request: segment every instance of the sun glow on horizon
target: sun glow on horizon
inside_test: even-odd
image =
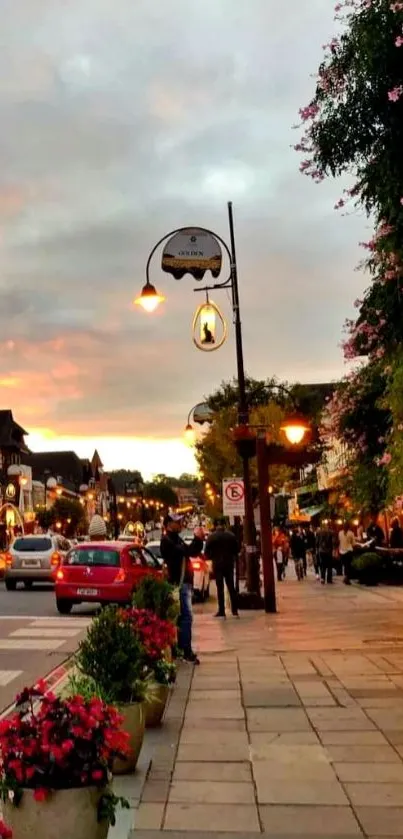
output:
[[[192,449],[180,438],[166,438],[168,439],[103,436],[70,436],[58,435],[49,428],[30,428],[27,444],[33,452],[46,451],[75,451],[80,458],[91,458],[96,448],[107,471],[123,468],[132,469],[138,469],[146,479],[150,479],[153,475],[161,473],[177,476],[184,472],[197,474],[197,466]]]

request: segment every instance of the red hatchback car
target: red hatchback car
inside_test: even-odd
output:
[[[55,590],[57,610],[62,614],[70,614],[73,605],[85,602],[98,603],[114,603],[125,604],[130,603],[134,591],[145,575],[163,576],[163,567],[160,561],[144,548],[133,545],[133,542],[100,542],[80,543],[67,553],[55,575]]]

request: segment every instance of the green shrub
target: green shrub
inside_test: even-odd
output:
[[[133,631],[129,622],[122,620],[120,615],[121,611],[118,607],[108,606],[92,622],[88,629],[85,639],[80,643],[76,659],[76,663],[80,673],[91,679],[98,686],[98,690],[108,695],[109,702],[123,703],[143,701],[147,689],[143,647]]]
[[[150,575],[143,578],[133,596],[133,604],[139,609],[147,609],[154,612],[161,620],[168,620],[176,624],[179,613],[179,604],[177,594],[175,588],[163,579],[159,579]]]
[[[95,682],[93,678],[84,674],[79,671],[75,670],[71,674],[63,690],[63,696],[70,697],[76,695],[80,695],[86,700],[96,697],[108,704],[113,704],[114,700],[114,694],[112,689],[105,689]]]
[[[375,585],[380,581],[384,565],[384,561],[379,555],[374,552],[367,552],[354,559],[352,564],[353,574],[355,573],[359,581],[364,584],[371,585]]]

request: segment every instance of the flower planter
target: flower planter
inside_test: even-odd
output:
[[[25,789],[20,803],[17,808],[10,800],[3,803],[3,814],[5,822],[13,831],[13,839],[72,839],[106,839],[110,823],[106,819],[98,823],[97,810],[99,801],[106,790],[93,787],[83,787],[70,789],[51,791],[47,800],[38,802],[34,798],[34,791],[30,789]]]
[[[144,738],[145,720],[144,706],[140,703],[133,703],[129,704],[123,704],[118,706],[119,712],[123,718],[122,729],[129,734],[129,746],[130,752],[127,759],[115,759],[113,766],[113,774],[118,775],[131,773],[136,767]]]
[[[145,704],[145,721],[146,727],[150,728],[160,726],[166,706],[169,694],[169,686],[156,683],[152,686],[152,694],[149,701]]]

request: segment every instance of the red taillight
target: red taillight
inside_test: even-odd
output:
[[[53,567],[57,567],[60,564],[61,558],[60,554],[56,551],[52,553],[51,560],[51,564]]]
[[[8,551],[5,556],[6,565],[10,567],[12,564],[12,556]]]
[[[124,569],[122,568],[120,568],[116,576],[114,581],[115,583],[124,582],[126,578],[126,574]]]
[[[63,580],[64,578],[64,574],[63,570],[59,569],[56,574],[56,579],[59,580]]]
[[[193,570],[197,571],[201,570],[201,562],[198,560],[192,560],[192,564]]]

